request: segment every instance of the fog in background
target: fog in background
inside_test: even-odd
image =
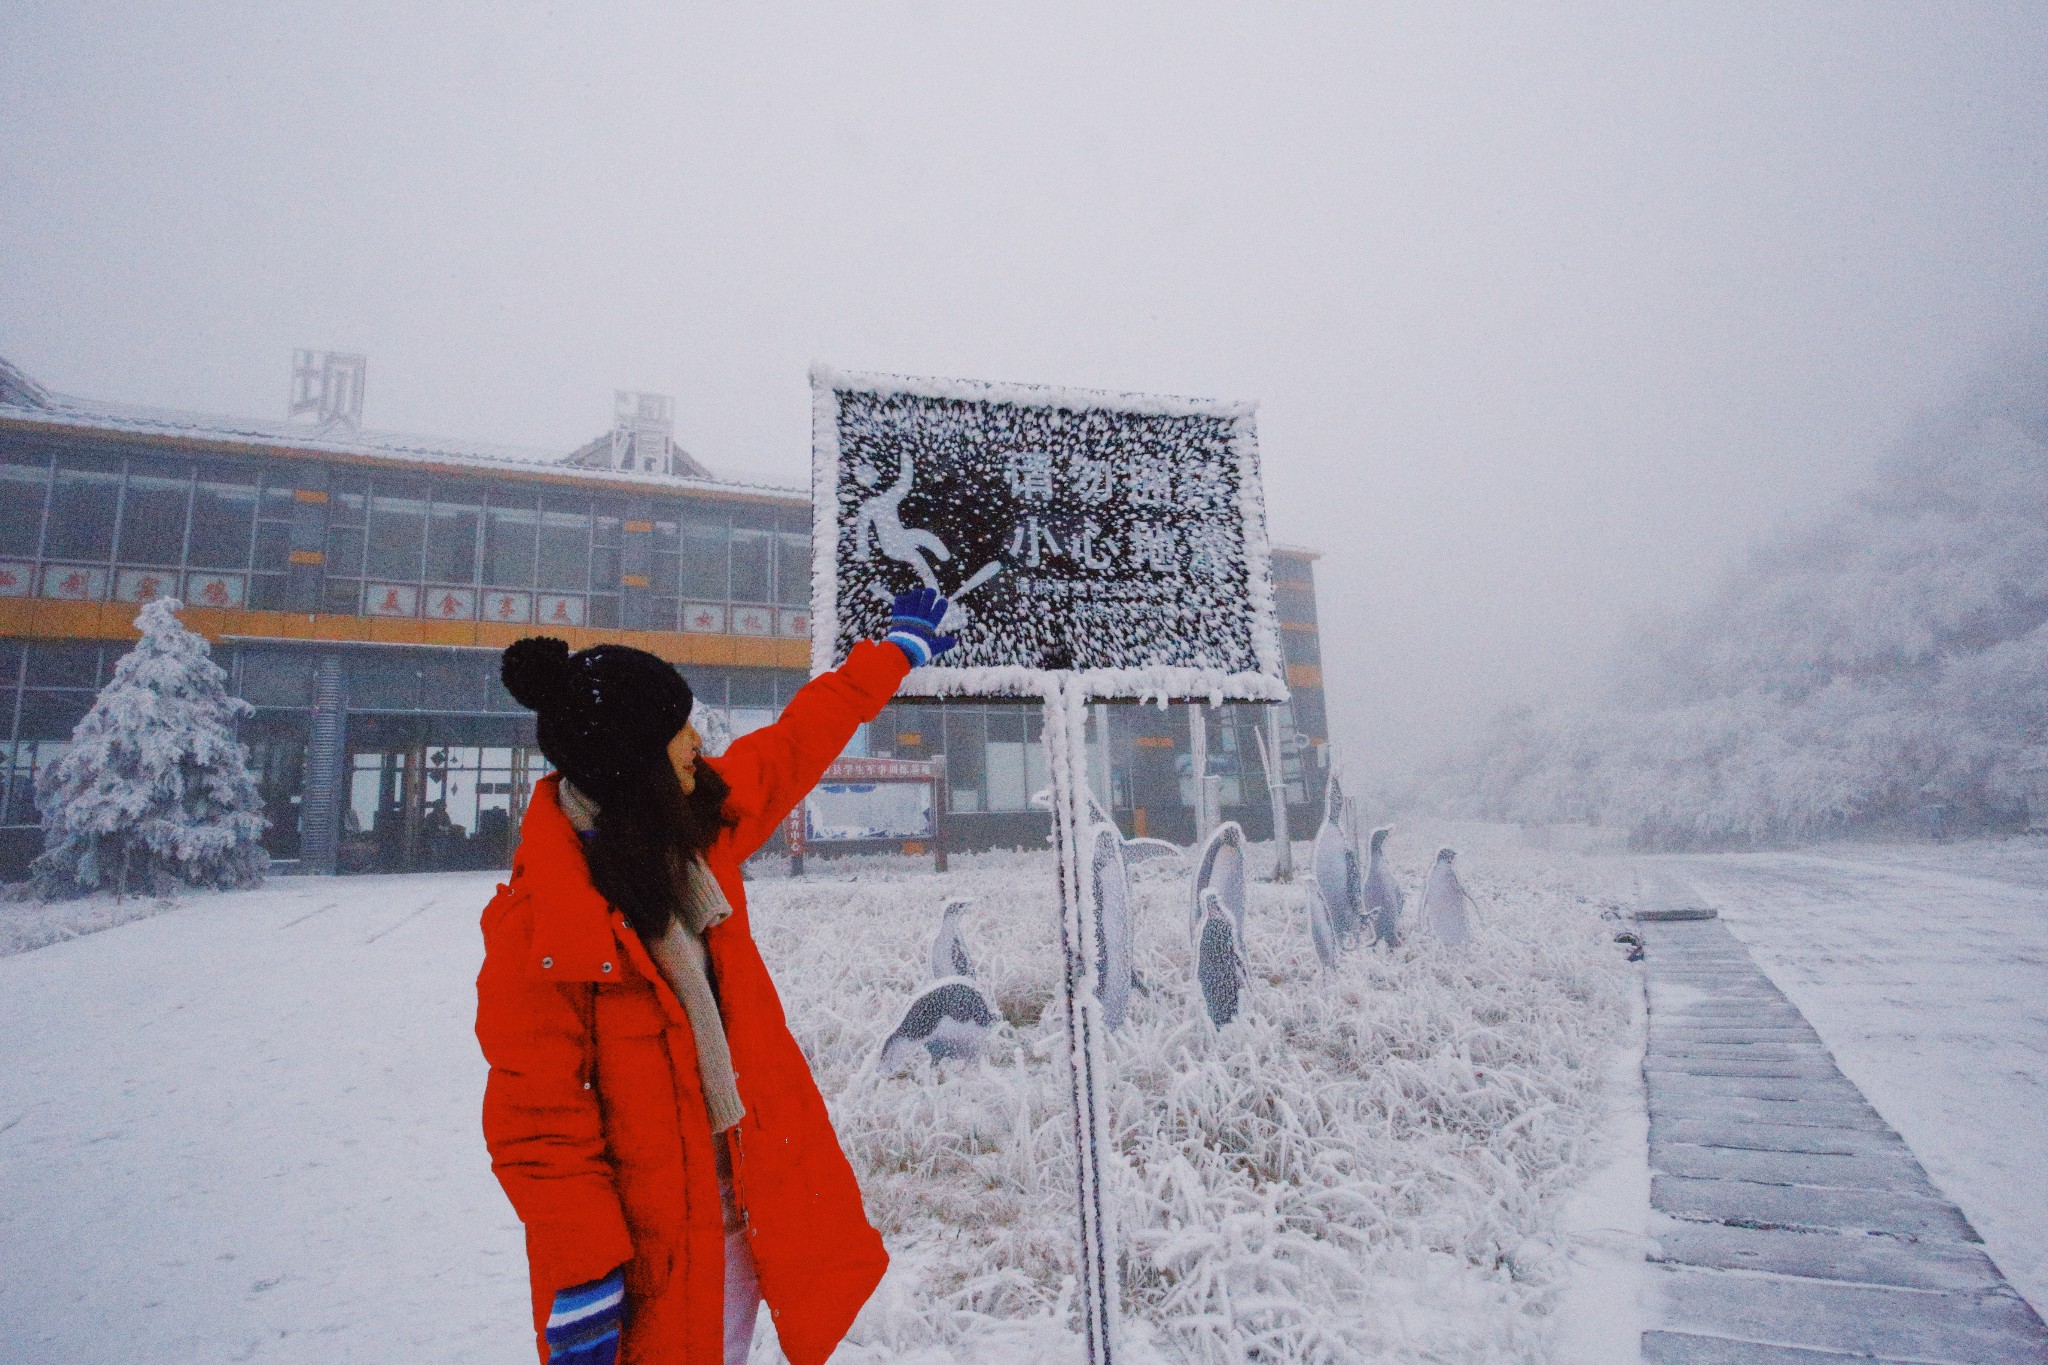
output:
[[[1279,7],[836,6],[196,5],[0,8],[0,353],[52,388],[93,397],[282,418],[293,346],[367,352],[366,426],[570,449],[608,427],[614,387],[675,394],[681,443],[728,475],[807,482],[807,364],[1257,399],[1274,538],[1315,548],[1332,727],[1347,760],[1382,778],[1470,735],[1502,702],[1569,690],[1599,674],[1638,621],[1702,601],[1751,538],[1856,486],[1895,440],[2017,343],[2048,291],[2048,9],[2021,6]]]

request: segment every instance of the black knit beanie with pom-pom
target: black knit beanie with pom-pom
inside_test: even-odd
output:
[[[601,806],[629,795],[650,770],[667,765],[666,745],[688,722],[694,701],[690,687],[671,665],[650,653],[619,644],[602,644],[571,654],[563,640],[530,636],[505,649],[500,667],[503,684],[516,701],[537,713],[537,741],[545,757],[577,787]]]

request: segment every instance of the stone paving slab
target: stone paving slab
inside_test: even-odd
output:
[[[1978,1239],[1968,1222],[1949,1201],[1895,1191],[1778,1184],[1658,1173],[1652,1177],[1652,1205],[1672,1217],[1753,1227],[1884,1234],[1915,1239],[1933,1237],[1952,1242],[1972,1242]]]
[[[1687,1119],[1711,1116],[1721,1120],[1781,1127],[1798,1126],[1859,1129],[1889,1133],[1888,1125],[1865,1106],[1843,1103],[1807,1103],[1761,1100],[1741,1096],[1660,1093],[1668,1073],[1653,1073],[1649,1104],[1651,1118]]]
[[[1849,1360],[2048,1363],[2048,1328],[2000,1276],[1965,1217],[1930,1183],[1912,1153],[1839,1070],[1821,1040],[1718,920],[1643,924],[1649,1026],[1644,1065],[1657,1244],[1643,1360],[1655,1365],[1812,1365]]]
[[[1913,1365],[1909,1362],[1844,1353],[1775,1346],[1718,1337],[1656,1331],[1643,1334],[1641,1358],[1645,1365],[1843,1365],[1847,1362],[1866,1362],[1872,1365]]]
[[[1711,1223],[1673,1222],[1655,1234],[1660,1253],[1651,1259],[1712,1269],[1748,1271],[1782,1276],[1953,1292],[1981,1292],[1995,1288],[2004,1281],[1979,1245],[1911,1241],[1878,1235],[1844,1236],[1830,1232],[1750,1228]]]
[[[1819,1036],[1806,1024],[1734,1025],[1719,1026],[1682,1021],[1667,1023],[1663,1033],[1664,1040],[1672,1042],[1720,1043],[1725,1044],[1758,1043],[1808,1043],[1820,1046]]]
[[[1652,1112],[1650,1138],[1653,1162],[1660,1143],[1672,1142],[1757,1150],[1819,1154],[1870,1155],[1904,1152],[1905,1146],[1890,1130],[1837,1128],[1820,1125],[1787,1125],[1735,1120],[1710,1115],[1702,1117],[1668,1113],[1661,1117]]]
[[[1861,1093],[1835,1070],[1816,1078],[1776,1078],[1698,1075],[1680,1070],[1667,1069],[1660,1079],[1661,1090],[1669,1097],[1735,1097],[1806,1106],[1814,1103],[1855,1106],[1863,1103]]]
[[[1811,1078],[1825,1079],[1836,1074],[1835,1067],[1823,1057],[1801,1059],[1796,1057],[1732,1058],[1715,1056],[1705,1057],[1660,1053],[1645,1056],[1644,1071],[1664,1071],[1696,1077],[1783,1079]]]
[[[1676,1331],[1731,1336],[1761,1343],[1919,1361],[2006,1365],[2048,1364],[2048,1341],[2031,1309],[2010,1290],[1975,1293],[1941,1292],[1736,1273],[1664,1264],[1653,1269],[1652,1309],[1665,1327]]]
[[[1817,1041],[1755,1041],[1700,1043],[1679,1043],[1666,1039],[1648,1048],[1646,1055],[1650,1058],[1688,1057],[1737,1059],[1780,1058],[1815,1059],[1833,1067],[1832,1055]]]
[[[1674,1176],[1735,1180],[1769,1184],[1818,1186],[1842,1189],[1887,1190],[1933,1199],[1940,1196],[1917,1164],[1902,1152],[1882,1155],[1844,1155],[1783,1152],[1679,1143],[1662,1143],[1654,1154],[1657,1168]]]

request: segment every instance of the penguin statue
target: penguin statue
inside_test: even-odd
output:
[[[884,1072],[900,1071],[911,1063],[921,1050],[935,1061],[950,1058],[972,1061],[982,1056],[995,1023],[995,1014],[982,990],[971,980],[952,976],[925,987],[910,1003],[896,1028],[884,1042],[878,1062]]]
[[[1420,914],[1423,922],[1434,936],[1447,945],[1461,945],[1468,939],[1470,930],[1466,907],[1471,899],[1463,887],[1455,868],[1456,852],[1445,847],[1440,850],[1427,878],[1423,894]]]
[[[1363,878],[1346,802],[1337,774],[1333,770],[1327,784],[1324,817],[1313,845],[1314,874],[1331,928],[1339,945],[1350,946],[1356,942],[1363,928]]]
[[[932,945],[930,961],[930,975],[936,979],[952,977],[974,978],[976,974],[962,939],[959,922],[964,913],[973,903],[969,898],[950,900],[943,911],[942,922]]]
[[[1231,917],[1236,940],[1241,947],[1244,937],[1247,889],[1243,830],[1236,821],[1220,824],[1203,845],[1192,887],[1191,929],[1198,932],[1203,912],[1203,898],[1206,891],[1215,890],[1225,912]]]
[[[1404,906],[1404,895],[1388,868],[1383,848],[1386,839],[1391,832],[1391,826],[1374,829],[1370,837],[1369,868],[1365,877],[1364,892],[1365,913],[1370,920],[1375,942],[1384,944],[1391,948],[1399,945],[1402,931],[1401,919]]]
[[[1090,834],[1089,882],[1096,914],[1096,963],[1099,999],[1107,1028],[1118,1029],[1124,1018],[1134,984],[1134,932],[1128,879],[1123,859],[1121,834],[1112,824],[1096,824]]]
[[[1324,970],[1334,970],[1338,964],[1339,946],[1339,935],[1333,924],[1328,904],[1319,878],[1308,887],[1307,906],[1312,942]]]
[[[1217,891],[1213,887],[1204,893],[1201,902],[1202,912],[1195,938],[1196,979],[1206,1016],[1214,1028],[1220,1028],[1231,1022],[1238,1012],[1248,975],[1232,917],[1222,903]]]

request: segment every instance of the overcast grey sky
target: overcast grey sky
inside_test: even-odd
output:
[[[316,4],[0,5],[0,354],[68,393],[281,417],[295,345],[368,353],[367,425],[570,448],[606,427],[615,386],[674,393],[682,441],[715,467],[799,484],[807,478],[807,364],[1258,399],[1274,538],[1318,549],[1326,667],[1338,742],[1367,771],[1387,771],[1466,731],[1494,706],[1587,679],[1641,617],[1695,599],[1758,529],[1849,486],[1920,411],[1947,398],[2040,313],[2048,276],[2048,7],[2011,5],[1163,6]]]

